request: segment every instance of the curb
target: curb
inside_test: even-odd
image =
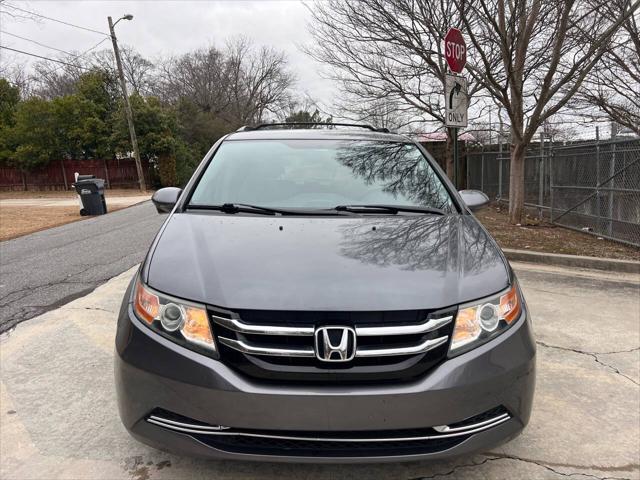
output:
[[[509,261],[515,261],[540,264],[602,270],[613,272],[618,272],[640,274],[640,261],[609,259],[594,257],[546,253],[511,249],[503,249],[504,254]]]

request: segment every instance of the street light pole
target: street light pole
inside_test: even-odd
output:
[[[115,26],[110,15],[108,21],[119,77],[120,82],[124,99],[125,110],[134,156],[139,183],[140,190],[145,192],[146,186],[141,163],[137,139],[133,120],[133,116],[126,85],[122,64],[115,34],[114,26]],[[134,17],[131,15],[126,15],[115,22],[116,23],[123,19],[131,20]]]

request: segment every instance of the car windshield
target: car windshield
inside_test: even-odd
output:
[[[451,198],[439,177],[418,148],[410,143],[355,140],[230,140],[222,143],[197,185],[191,198],[190,206],[233,204],[246,204],[273,208],[330,209],[340,205],[392,205],[436,208],[448,213],[456,211]]]

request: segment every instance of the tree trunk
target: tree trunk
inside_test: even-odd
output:
[[[524,211],[524,198],[525,190],[524,185],[525,163],[525,155],[526,145],[520,142],[512,145],[510,164],[509,193],[509,220],[511,224],[520,224]]]

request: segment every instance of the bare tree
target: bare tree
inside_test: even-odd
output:
[[[640,32],[638,15],[632,15],[623,22],[622,27],[611,39],[607,50],[588,76],[577,96],[575,106],[584,108],[595,107],[613,121],[640,135]],[[625,10],[630,8],[630,0],[613,0],[600,8],[600,13],[614,19],[623,14]]]
[[[12,85],[19,88],[21,98],[27,98],[31,96],[33,89],[33,83],[32,78],[27,71],[26,64],[14,60],[10,62],[5,63],[4,60],[0,63],[0,78],[4,78]]]
[[[564,119],[554,119],[554,121],[548,119],[542,125],[541,130],[544,135],[544,138],[552,142],[568,142],[575,141],[576,138],[580,138],[579,136],[581,131],[584,132],[585,125],[580,122],[573,122],[570,118]]]
[[[47,99],[51,99],[75,93],[77,83],[83,74],[89,71],[98,69],[102,71],[105,67],[94,62],[89,58],[84,57],[82,53],[70,53],[63,55],[59,55],[58,59],[66,63],[64,65],[50,60],[42,60],[35,63],[30,73],[26,74],[30,87],[30,93],[35,96]],[[111,67],[107,70],[113,70]]]
[[[46,98],[52,98],[61,94],[71,93],[69,87],[73,82],[69,77],[79,78],[79,69],[67,66],[63,67],[69,71],[63,71],[58,63],[43,61],[36,64],[34,73],[30,73],[26,65],[13,58],[8,58],[3,50],[0,56],[0,76],[6,78],[19,87],[23,98],[33,95],[42,96]],[[17,2],[6,0],[0,0],[0,25],[8,21],[20,23],[27,22],[42,23],[41,19],[36,15],[26,10]],[[76,56],[68,56],[67,60],[74,60]]]
[[[75,88],[81,75],[88,70],[78,61],[74,62],[72,57],[67,57],[68,65],[62,65],[46,60],[36,62],[33,67],[34,71],[31,77],[33,84],[33,94],[39,97],[47,99],[51,99],[75,93]]]
[[[129,46],[123,45],[120,49],[124,75],[129,88],[131,92],[142,95],[147,95],[151,93],[154,79],[155,66],[153,62],[144,57],[133,48]],[[92,64],[93,64],[103,69],[113,71],[115,76],[115,58],[111,49],[106,49],[98,52],[93,55]]]
[[[307,92],[299,95],[292,95],[285,104],[280,115],[280,120],[283,120],[289,117],[293,116],[299,112],[315,112],[317,109],[320,113],[320,108],[317,101]]]
[[[407,127],[415,123],[424,123],[424,117],[416,117],[416,109],[396,99],[391,99],[383,98],[366,102],[356,98],[343,99],[339,108],[340,115],[358,122],[366,123],[378,128],[386,128],[392,131],[397,131]]]
[[[198,50],[164,62],[160,67],[160,78],[155,92],[163,99],[170,102],[187,99],[203,111],[211,113],[222,118],[233,127],[261,121],[267,113],[276,114],[289,103],[290,91],[295,79],[288,69],[284,54],[268,47],[257,48],[244,38],[239,37],[228,42],[226,49],[222,51],[214,47]]]
[[[524,209],[524,169],[525,151],[541,124],[568,104],[594,66],[607,51],[612,38],[640,5],[637,0],[624,11],[613,17],[602,15],[601,10],[608,3],[603,0],[577,2],[573,0],[476,0],[470,1],[456,0],[465,28],[465,33],[471,42],[468,68],[475,80],[486,88],[498,103],[502,105],[509,118],[511,133],[511,158],[510,167],[509,214],[511,223],[520,223]]]
[[[388,108],[394,108],[396,117],[414,118],[418,116],[422,122],[432,121],[441,126],[445,121],[444,80],[447,67],[444,57],[442,39],[448,28],[457,24],[460,18],[453,2],[418,0],[361,0],[356,2],[345,0],[323,0],[315,3],[311,12],[312,18],[309,27],[316,43],[304,48],[311,56],[329,67],[329,77],[336,81],[344,97],[343,111],[364,119],[379,117],[381,107],[388,118],[392,113]],[[447,172],[451,177],[453,173],[452,158],[448,155]],[[472,96],[478,91],[478,86],[471,83],[469,91]]]
[[[230,100],[228,95],[229,75],[226,59],[222,52],[212,46],[205,49],[199,49],[181,56],[171,58],[161,64],[157,84],[153,92],[164,100],[170,102],[174,102],[180,99],[188,99],[205,112],[218,113],[227,108]]]
[[[283,52],[264,46],[256,48],[244,37],[236,37],[228,42],[227,49],[228,60],[230,67],[230,92],[231,102],[230,109],[234,119],[241,124],[257,123],[262,121],[267,113],[277,116],[288,104],[291,98],[290,89],[296,79],[287,67],[287,60]]]
[[[308,92],[297,95],[291,95],[288,101],[284,101],[284,106],[275,118],[276,122],[294,123],[298,122],[303,123],[320,123],[327,124],[333,122],[333,115],[323,110],[319,104]]]

